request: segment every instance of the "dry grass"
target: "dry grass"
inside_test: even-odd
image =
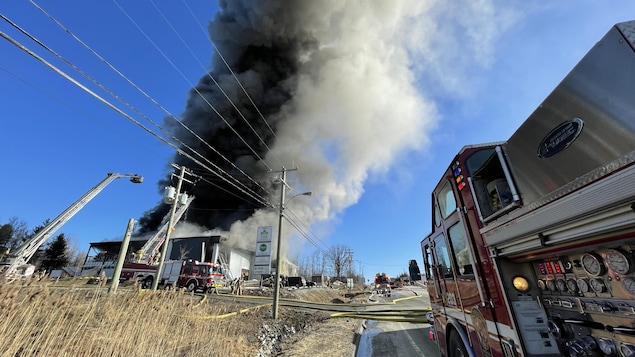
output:
[[[178,291],[147,292],[134,289],[120,291],[116,294],[107,294],[103,286],[78,285],[74,287],[59,288],[36,283],[0,283],[0,356],[195,356],[255,356],[258,350],[253,337],[258,329],[260,312],[249,312],[225,318],[213,318],[244,307],[231,302],[217,302],[210,304],[195,296],[191,296]]]

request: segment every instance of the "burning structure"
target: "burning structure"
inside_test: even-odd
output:
[[[300,1],[220,1],[220,9],[208,26],[210,38],[217,50],[210,69],[190,92],[180,123],[173,118],[165,118],[165,125],[183,142],[182,149],[187,152],[195,151],[201,154],[195,161],[177,153],[171,162],[191,169],[202,179],[185,190],[197,197],[185,219],[205,230],[216,229],[229,231],[229,244],[244,249],[254,249],[256,226],[270,225],[277,220],[275,205],[278,195],[272,171],[298,166],[299,170],[287,180],[291,187],[300,190],[307,188],[316,193],[311,199],[294,200],[289,207],[297,219],[308,224],[333,218],[340,211],[358,201],[368,176],[388,169],[396,155],[425,144],[425,131],[434,118],[434,108],[423,100],[414,85],[413,63],[407,48],[411,39],[403,30],[426,12],[425,5],[380,2]],[[165,204],[158,204],[139,220],[141,233],[155,230],[169,209]],[[170,184],[170,179],[159,182],[159,190]]]

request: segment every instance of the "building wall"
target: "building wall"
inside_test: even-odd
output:
[[[254,258],[254,253],[248,251],[236,249],[231,249],[229,253],[229,263],[230,269],[234,278],[240,277],[243,272],[247,272],[247,277],[252,280],[252,262]]]

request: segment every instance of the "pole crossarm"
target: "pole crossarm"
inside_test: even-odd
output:
[[[175,223],[176,219],[176,214],[177,208],[179,204],[179,194],[180,196],[183,181],[190,182],[185,179],[186,169],[184,166],[180,166],[173,164],[172,166],[180,170],[176,191],[175,198],[171,209],[168,227],[166,233],[164,242],[162,244],[162,248],[158,266],[156,272],[152,285],[152,290],[155,291],[157,290],[159,281],[161,277],[169,243],[170,236],[174,228]],[[196,176],[188,171],[188,175]]]

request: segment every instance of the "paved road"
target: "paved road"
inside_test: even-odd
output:
[[[384,356],[407,357],[414,356],[441,357],[435,343],[429,339],[429,323],[414,322],[393,321],[387,321],[383,320],[366,320],[366,327],[361,336],[356,357],[375,357]],[[387,307],[407,316],[407,310],[421,310],[429,307],[429,299],[426,290],[418,287],[394,290],[391,298],[379,298],[379,302],[394,303],[394,305],[380,305],[385,308]]]
[[[357,318],[364,322],[365,327],[359,340],[356,357],[382,357],[386,356],[403,357],[417,356],[434,357],[441,357],[435,342],[429,339],[429,325],[425,319],[425,314],[430,305],[427,291],[423,288],[417,286],[400,289],[394,289],[391,297],[376,296],[364,304],[323,304],[296,300],[280,299],[280,306],[331,312],[332,316]],[[214,295],[214,298],[229,299],[235,299],[256,305],[271,304],[271,297],[261,297],[245,295],[238,297],[230,295]]]

